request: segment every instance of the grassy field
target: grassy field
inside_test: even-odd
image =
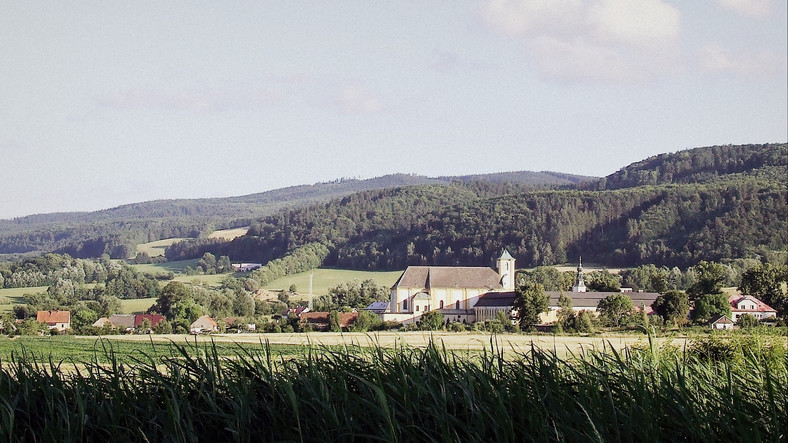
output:
[[[136,250],[134,256],[128,258],[133,258],[138,253],[145,252],[151,257],[163,256],[166,248],[179,241],[186,240],[186,238],[171,238],[137,245]]]
[[[240,236],[246,235],[249,230],[249,226],[245,227],[223,230],[219,230],[215,231],[209,235],[209,238],[220,238],[230,241]]]
[[[46,292],[48,286],[44,286],[40,287],[10,288],[0,289],[0,312],[10,311],[14,305],[23,303],[22,297],[26,294],[33,294]]]
[[[329,289],[347,281],[372,279],[379,285],[387,288],[392,286],[401,275],[402,271],[376,272],[334,269],[324,268],[318,268],[313,271],[313,293],[316,295],[327,295]],[[293,283],[299,293],[306,294],[309,292],[309,286],[310,272],[305,272],[297,274],[286,276],[273,281],[266,285],[264,289],[275,290],[287,290]]]
[[[140,299],[135,299],[121,300],[121,314],[143,313],[149,308],[156,303],[156,298],[144,298]]]

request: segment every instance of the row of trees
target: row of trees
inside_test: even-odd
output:
[[[691,320],[700,324],[707,322],[712,316],[719,314],[731,316],[731,305],[721,289],[729,276],[725,266],[719,263],[703,261],[689,270],[693,276],[693,282],[686,290],[670,289],[660,294],[651,306],[666,324],[681,326]],[[788,322],[788,293],[784,288],[788,282],[788,265],[778,266],[763,262],[742,273],[738,288],[742,293],[752,295],[775,309],[779,318]],[[547,311],[549,301],[542,285],[534,280],[534,274],[523,273],[518,281],[514,308],[521,328],[530,330],[539,323],[539,314]],[[623,293],[613,293],[600,301],[597,308],[602,325],[614,327],[637,324],[649,325],[644,310],[636,311],[631,298]],[[558,327],[565,330],[570,329],[585,331],[589,328],[591,318],[573,310],[571,299],[563,293],[559,299]],[[744,323],[751,323],[755,318],[751,316],[744,316]]]

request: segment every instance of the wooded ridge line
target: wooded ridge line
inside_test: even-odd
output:
[[[788,145],[782,144],[714,146],[658,155],[632,164],[600,180],[554,173],[507,173],[457,177],[429,178],[399,174],[366,181],[350,180],[318,185],[288,188],[243,197],[149,202],[94,213],[39,216],[0,222],[0,254],[37,254],[54,251],[81,257],[95,257],[105,254],[124,259],[136,244],[172,237],[193,238],[170,247],[166,253],[169,260],[201,257],[206,251],[240,260],[264,263],[285,256],[301,246],[317,242],[330,250],[323,264],[358,269],[400,269],[413,264],[454,265],[490,265],[490,258],[506,246],[522,266],[548,265],[576,260],[578,256],[609,265],[635,265],[647,263],[684,267],[704,260],[755,258],[784,263],[788,240],[786,201]],[[230,242],[204,237],[215,228],[250,225],[249,233]]]

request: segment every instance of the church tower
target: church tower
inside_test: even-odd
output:
[[[497,261],[498,271],[500,278],[500,282],[504,290],[514,290],[515,286],[515,260],[505,248]]]
[[[588,292],[584,282],[582,264],[582,259],[580,256],[579,260],[579,264],[577,270],[577,275],[575,284],[572,288],[572,292],[583,293]]]

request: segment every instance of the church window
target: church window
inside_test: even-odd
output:
[[[444,302],[442,299],[439,304],[439,309],[443,309],[444,307]]]
[[[459,310],[460,308],[460,301],[458,301],[460,300],[456,301],[455,305],[455,309]]]
[[[419,305],[415,305],[415,310],[418,312],[420,310],[420,306]]]
[[[402,307],[403,311],[407,311],[408,309],[408,301],[406,298],[402,303]]]

